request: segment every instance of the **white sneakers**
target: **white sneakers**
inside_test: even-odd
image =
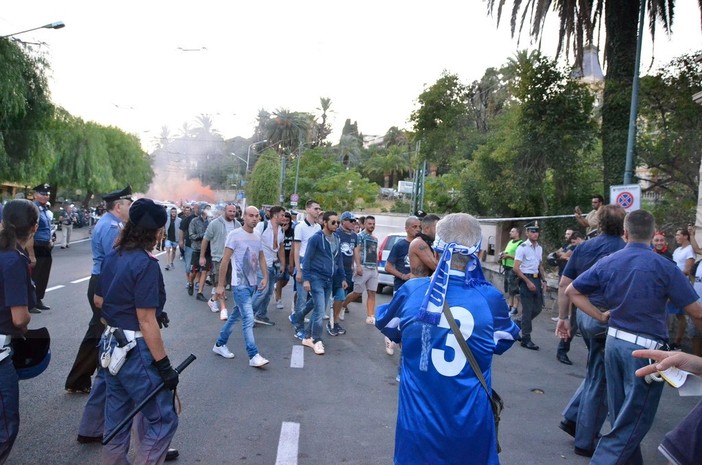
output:
[[[211,299],[210,298],[207,302],[208,305],[211,311],[214,313],[219,311],[219,305],[218,301]]]
[[[282,300],[277,300],[275,305],[277,309],[283,309],[284,307],[284,303],[283,305]]]
[[[303,345],[313,349],[316,355],[322,355],[325,353],[325,349],[322,341],[318,341],[315,343],[312,338],[305,338],[307,339],[303,339],[302,344]]]
[[[269,360],[266,359],[259,354],[257,353],[256,355],[249,360],[249,366],[259,368],[269,363]]]
[[[228,310],[225,308],[223,308],[220,312],[220,319],[221,321],[225,321],[228,320]]]
[[[216,354],[228,359],[234,358],[236,356],[231,352],[230,352],[226,345],[218,346],[216,344],[213,347],[212,351]],[[269,361],[257,353],[256,355],[249,360],[249,366],[259,368],[269,363]]]
[[[392,356],[394,353],[395,343],[392,341],[386,336],[385,339],[385,350],[388,355]]]
[[[218,346],[215,344],[213,347],[212,351],[216,354],[228,359],[234,358],[236,356],[231,352],[230,352],[226,345]]]
[[[367,316],[366,320],[366,324],[370,325],[374,325],[375,323],[375,317],[373,316]]]

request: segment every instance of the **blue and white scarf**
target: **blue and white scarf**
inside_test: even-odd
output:
[[[472,281],[486,282],[485,280],[477,254],[480,250],[481,240],[473,246],[469,247],[454,243],[447,243],[437,236],[434,243],[434,250],[441,253],[437,267],[431,277],[430,283],[421,305],[418,320],[437,326],[440,320],[447,291],[451,261],[453,253],[457,253],[471,257],[465,269],[465,283],[470,285]]]

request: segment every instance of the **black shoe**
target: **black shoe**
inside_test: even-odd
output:
[[[188,286],[188,291],[187,289],[188,295],[192,296],[194,292],[194,284],[190,283]]]
[[[206,299],[204,295],[202,293],[198,292],[196,296],[196,300],[205,302],[209,299]]]
[[[179,454],[178,450],[174,448],[169,448],[166,455],[165,460],[166,461],[172,461],[178,458]]]
[[[268,317],[259,317],[255,316],[254,318],[254,322],[258,324],[266,325],[267,326],[271,326],[275,325],[275,322],[271,321]]]
[[[42,302],[42,300],[38,300],[35,306],[37,309],[42,310],[50,310],[50,307]]]
[[[74,388],[66,387],[65,390],[70,394],[89,394],[91,390],[90,386],[86,387],[80,388]]]
[[[41,310],[40,310],[36,308],[31,308],[30,310],[29,308],[29,313],[35,314],[39,314],[42,313]]]
[[[557,353],[557,360],[562,363],[567,365],[571,365],[573,364],[572,362],[567,355],[568,354],[563,353],[559,353],[558,355]]]
[[[565,432],[572,437],[575,437],[576,431],[576,423],[572,421],[563,419],[559,424],[559,428],[563,431]]]
[[[539,350],[539,346],[535,345],[531,340],[526,340],[528,341],[522,341],[521,344],[522,347],[532,350]]]
[[[335,327],[332,326],[328,323],[325,325],[327,333],[332,336],[337,336],[338,334],[338,333]]]
[[[103,436],[88,436],[78,435],[77,437],[77,441],[82,444],[97,443],[101,443],[103,438],[101,437]]]
[[[592,457],[594,453],[594,450],[583,449],[576,446],[575,448],[574,446],[574,453],[577,455],[587,457]]]

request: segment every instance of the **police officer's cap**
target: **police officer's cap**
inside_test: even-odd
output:
[[[13,351],[12,359],[19,379],[22,380],[34,378],[46,370],[51,360],[50,341],[50,336],[46,327],[28,330],[22,339],[17,338],[12,341]]]
[[[525,230],[528,232],[539,232],[540,229],[539,228],[538,224],[534,223],[532,223],[525,226]]]
[[[140,198],[133,203],[129,210],[129,221],[133,224],[137,225],[145,229],[158,229],[164,226],[167,221],[167,214],[165,209],[160,205],[156,204],[153,200],[146,198]]]
[[[122,199],[126,199],[132,202],[132,189],[130,185],[127,185],[125,188],[108,193],[102,196],[105,202],[110,202]]]
[[[33,188],[34,191],[41,194],[48,195],[50,194],[51,186],[47,183],[43,183]]]

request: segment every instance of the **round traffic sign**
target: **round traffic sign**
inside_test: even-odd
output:
[[[630,192],[624,191],[619,194],[616,199],[616,203],[625,209],[626,209],[632,206],[634,202],[634,197]]]
[[[299,199],[299,195],[295,193],[294,193],[290,196],[290,200],[293,202],[297,202]]]

